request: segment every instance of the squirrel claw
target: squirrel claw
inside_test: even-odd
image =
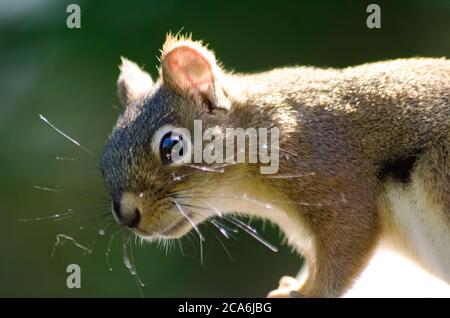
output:
[[[288,276],[284,276],[280,279],[278,289],[272,291],[266,296],[269,298],[302,298],[303,296],[299,291],[301,286],[300,282],[296,279],[292,277]]]

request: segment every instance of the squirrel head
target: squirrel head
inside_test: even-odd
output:
[[[128,227],[143,237],[153,238],[181,236],[215,213],[210,209],[205,207],[206,202],[195,201],[199,194],[203,196],[220,185],[225,185],[235,174],[216,164],[189,164],[193,156],[191,139],[187,135],[194,135],[194,120],[201,120],[204,128],[217,128],[219,135],[230,120],[233,102],[228,93],[224,72],[216,61],[215,55],[200,42],[193,41],[188,37],[173,36],[169,34],[163,47],[160,60],[159,79],[154,82],[148,74],[133,62],[123,58],[117,83],[118,95],[124,109],[118,120],[108,141],[101,159],[101,168],[107,188],[112,198],[114,215],[119,223]],[[204,209],[191,209],[196,205],[201,205]]]

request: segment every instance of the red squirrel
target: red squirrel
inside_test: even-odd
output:
[[[101,169],[113,203],[113,213],[117,221],[141,237],[150,240],[179,238],[210,218],[228,214],[251,215],[267,219],[278,225],[290,244],[306,259],[302,279],[283,278],[278,289],[270,293],[269,297],[337,297],[343,295],[367,264],[377,243],[383,238],[433,274],[450,284],[450,60],[443,58],[415,58],[384,61],[340,69],[307,67],[287,67],[254,74],[229,73],[217,62],[214,53],[201,43],[190,38],[169,35],[162,50],[159,78],[155,81],[133,62],[123,58],[118,84],[118,95],[124,108],[108,141],[101,159]],[[212,129],[217,137],[227,138],[226,128],[275,128],[280,132],[277,148],[279,152],[278,171],[271,175],[260,174],[262,163],[230,162],[221,165],[193,162],[194,151],[180,150],[188,138],[182,133],[174,133],[179,126],[192,135],[195,120],[202,122],[204,129]]]

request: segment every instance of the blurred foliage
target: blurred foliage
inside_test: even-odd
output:
[[[195,39],[204,39],[227,68],[245,72],[254,72],[280,66],[296,64],[339,67],[388,58],[419,56],[450,56],[450,1],[377,1],[382,10],[382,29],[372,31],[365,26],[369,1],[196,1],[112,1],[0,0],[0,207],[2,214],[0,225],[0,296],[140,296],[135,281],[123,264],[120,237],[112,245],[111,260],[113,271],[109,271],[104,257],[110,231],[103,237],[96,232],[103,226],[101,215],[110,212],[107,203],[79,193],[85,191],[106,196],[98,168],[98,156],[118,114],[115,90],[119,59],[122,55],[138,62],[156,77],[157,56],[167,31],[193,32]],[[145,284],[144,296],[263,296],[274,287],[283,274],[295,275],[302,261],[284,245],[276,255],[242,232],[237,239],[224,242],[234,260],[229,257],[212,233],[204,247],[204,261],[201,265],[197,242],[192,246],[188,239],[181,240],[186,256],[181,255],[178,244],[167,254],[154,246],[134,247],[137,268]],[[74,236],[85,245],[96,239],[95,251],[89,256],[69,243],[56,250],[54,257],[50,257],[56,233],[73,233],[80,226],[85,226]],[[91,157],[60,136],[38,118],[40,113],[96,153]],[[65,268],[70,262],[82,265],[82,289],[67,290]],[[66,28],[66,5],[79,2],[82,12],[82,28],[76,31]],[[75,211],[75,217],[60,221],[18,222],[23,218],[34,218],[63,212],[70,208]],[[282,240],[275,228],[257,223],[257,227],[269,241],[281,245]],[[34,189],[33,185],[60,187],[69,192],[45,192]],[[56,156],[72,157],[76,160],[55,160]]]

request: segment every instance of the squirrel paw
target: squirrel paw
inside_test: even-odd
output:
[[[280,279],[278,288],[276,290],[272,290],[267,296],[269,298],[299,298],[303,297],[299,292],[301,285],[301,283],[296,279],[292,277],[288,276],[284,276]]]

